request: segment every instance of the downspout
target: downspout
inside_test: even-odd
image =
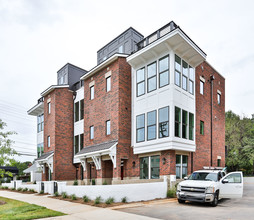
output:
[[[213,159],[213,80],[215,79],[214,75],[210,75],[211,91],[211,161],[210,165],[213,166],[213,161],[212,163]]]
[[[74,141],[75,138],[74,133],[75,120],[74,116],[75,112],[75,101],[77,94],[77,92],[75,91],[73,91],[73,115],[72,113],[73,121],[73,144],[72,149],[73,147],[72,156],[72,160],[73,162],[72,162],[75,167],[76,178],[77,180],[77,169],[74,163],[74,152],[75,150],[74,143],[75,139]]]

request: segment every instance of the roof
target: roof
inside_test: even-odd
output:
[[[5,170],[7,172],[8,171],[15,174],[18,174],[19,171],[17,167],[5,166],[0,166],[0,169]]]
[[[132,27],[130,27],[124,31],[116,37],[101,48],[97,51],[97,53],[107,46],[108,45],[118,38],[126,32],[130,30],[132,30],[137,33],[142,37],[145,37],[143,35]]]
[[[55,89],[60,88],[69,88],[69,85],[51,85],[50,87],[45,90],[41,93],[41,96],[45,96],[49,93]]]
[[[37,167],[35,163],[34,164],[23,171],[25,173],[29,173],[35,171],[37,171]]]
[[[85,147],[79,152],[74,156],[76,156],[85,154],[99,151],[111,149],[110,148],[113,146],[118,142],[118,140],[115,140],[111,141],[102,143],[89,146]]]
[[[93,68],[88,72],[79,78],[82,80],[83,80],[91,76],[97,72],[98,71],[106,67],[111,63],[116,60],[117,60],[118,57],[123,57],[125,58],[129,56],[128,54],[115,53],[104,61]]]
[[[77,66],[70,63],[67,63],[56,72],[58,73],[59,72],[64,68],[69,65],[76,68],[81,70],[82,71],[86,72],[88,71]]]
[[[47,152],[43,154],[38,158],[34,161],[39,161],[44,160],[53,155],[54,153],[54,151],[50,151],[48,152]]]

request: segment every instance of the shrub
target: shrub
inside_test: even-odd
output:
[[[67,198],[67,193],[66,192],[62,192],[61,196],[63,197],[61,198]]]
[[[23,188],[22,191],[24,192],[28,191],[28,188]]]
[[[38,193],[40,194],[44,194],[44,190],[42,190]]]
[[[72,194],[71,197],[72,200],[76,200],[77,199],[75,194]]]
[[[60,193],[56,192],[55,191],[54,196],[58,197],[60,195],[58,194]]]
[[[100,204],[101,202],[101,196],[100,196],[96,197],[96,198],[94,202],[94,204]]]
[[[4,189],[8,189],[8,186],[5,186]]]
[[[22,188],[20,187],[16,190],[21,191],[22,191]]]
[[[127,201],[127,197],[123,197],[121,200],[122,203],[126,203]]]
[[[176,196],[176,189],[174,188],[172,188],[168,190],[167,193],[167,198],[175,198]]]
[[[109,197],[106,201],[105,203],[108,204],[112,204],[114,202],[114,198],[113,197]]]
[[[104,179],[103,185],[107,185],[106,179],[105,181]]]
[[[74,180],[73,186],[74,185],[78,185],[78,180]]]
[[[29,192],[33,192],[34,194],[35,190],[33,189],[29,189]]]
[[[92,179],[92,185],[96,185],[95,179]]]
[[[10,189],[14,191],[16,189],[14,187]]]
[[[84,203],[85,202],[89,202],[89,200],[88,196],[84,195],[83,198]]]

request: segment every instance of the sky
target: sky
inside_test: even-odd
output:
[[[16,142],[12,145],[17,151],[23,154],[15,158],[21,161],[32,161],[36,152],[36,117],[27,115],[27,111],[36,104],[41,92],[50,86],[57,84],[57,71],[68,62],[87,70],[92,69],[97,63],[97,51],[118,35],[130,27],[134,28],[146,37],[156,30],[173,20],[207,55],[207,61],[222,75],[226,78],[226,110],[231,110],[238,114],[250,117],[254,110],[254,88],[253,84],[254,46],[254,1],[250,0],[241,1],[237,0],[163,0],[155,1],[149,0],[141,1],[97,0],[91,1],[75,0],[0,0],[0,118],[8,124],[6,130],[16,131],[18,134],[10,137]]]

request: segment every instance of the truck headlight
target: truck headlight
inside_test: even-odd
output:
[[[212,187],[207,187],[206,189],[206,193],[214,193],[214,190],[215,188],[211,186]]]
[[[181,187],[179,183],[177,186],[177,191],[181,191]]]

